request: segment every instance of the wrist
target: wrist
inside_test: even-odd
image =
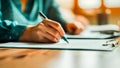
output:
[[[26,27],[26,28],[22,34],[19,39],[19,41],[24,41],[28,40],[30,36],[30,32],[32,28],[32,26],[30,26]]]

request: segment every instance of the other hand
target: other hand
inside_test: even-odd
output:
[[[65,26],[66,26],[66,31],[71,34],[80,34],[85,28],[89,23],[88,19],[83,16],[79,15],[78,15],[75,17],[75,21],[71,22],[67,22]]]
[[[71,34],[80,34],[85,28],[85,27],[82,23],[78,22],[74,22],[76,21],[72,22],[67,22],[65,26],[66,27],[66,31]]]

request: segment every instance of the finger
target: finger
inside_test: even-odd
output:
[[[52,43],[54,42],[48,39],[49,38],[43,37],[45,38],[39,41],[41,43]]]
[[[47,19],[46,18],[43,22],[44,24],[51,27],[55,29],[59,32],[61,36],[65,36],[63,35],[65,34],[63,29],[59,23],[58,22]]]
[[[39,29],[45,33],[48,33],[54,37],[58,40],[60,40],[61,37],[58,31],[53,28],[49,26],[45,26],[45,24],[42,28],[40,25]]]
[[[58,41],[56,38],[56,37],[53,36],[49,33],[48,32],[50,29],[48,29],[48,27],[45,26],[43,23],[42,23],[38,25],[38,28],[39,30],[37,34],[38,34],[38,36],[39,36],[37,40],[38,40],[38,42],[46,43],[46,42],[57,42]],[[40,33],[40,36],[39,36]],[[41,37],[43,37],[41,38]],[[41,40],[42,39],[42,40]]]
[[[77,27],[74,32],[75,35],[76,33],[76,35],[81,33],[83,31],[82,28],[78,29]]]
[[[78,22],[77,23],[76,27],[79,29],[80,33],[81,32],[85,29],[85,26],[82,24]]]
[[[80,32],[82,32],[84,28],[83,25],[82,25],[78,23],[77,24],[73,23],[75,24],[67,24],[70,26],[67,26],[68,28],[69,33],[74,34],[80,34]]]
[[[60,40],[61,36],[59,32],[56,30],[50,27],[48,27],[46,28],[50,30],[49,31],[45,31],[50,34],[58,40]]]
[[[51,35],[52,34],[47,33],[43,36],[45,36],[45,39],[49,41],[49,43],[52,43],[60,41]]]
[[[77,29],[76,27],[72,27],[70,28],[71,30],[71,34],[74,34]]]
[[[76,27],[73,23],[72,25],[68,26],[69,30],[69,33],[74,34],[75,34],[78,29],[77,26]]]
[[[66,23],[66,29],[68,33],[72,34],[74,30],[73,27],[73,25],[68,23]]]
[[[74,30],[74,34],[80,34],[84,29],[83,25],[78,24],[77,26],[76,24],[76,29]]]
[[[40,34],[43,36],[43,40],[41,41],[41,38],[38,39],[42,42],[44,43],[45,42],[58,42],[60,40],[55,39],[57,38],[53,36],[47,32],[43,31],[40,30],[39,33]]]

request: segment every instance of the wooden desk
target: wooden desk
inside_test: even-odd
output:
[[[52,66],[47,68],[120,68],[120,46],[118,49],[117,47],[114,51],[110,52],[105,52],[91,51],[64,51],[62,52],[60,57],[57,59],[53,61],[55,62],[51,65]]]
[[[0,68],[120,68],[120,47],[119,47],[114,50],[115,51],[109,52],[92,51],[63,51],[59,52],[61,51],[51,50],[39,50],[23,49],[0,49]],[[46,67],[41,67],[44,66]]]
[[[48,63],[49,62],[53,59],[58,56],[59,52],[60,51],[54,50],[39,50],[25,49],[0,49],[0,68],[46,68],[46,67]]]

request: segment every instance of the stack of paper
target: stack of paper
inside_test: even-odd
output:
[[[42,43],[44,44],[40,43],[18,43],[12,42],[4,43],[0,44],[0,48],[20,48],[35,49],[51,49],[55,50],[53,49],[58,50],[91,50],[106,51],[110,51],[114,49],[116,47],[113,47],[111,43],[109,45],[105,46],[103,45],[107,43],[105,42],[111,39],[103,40],[89,40],[91,39],[86,40],[72,39],[67,39],[69,40],[69,44],[62,40],[58,43]],[[112,43],[117,43],[115,41]]]

